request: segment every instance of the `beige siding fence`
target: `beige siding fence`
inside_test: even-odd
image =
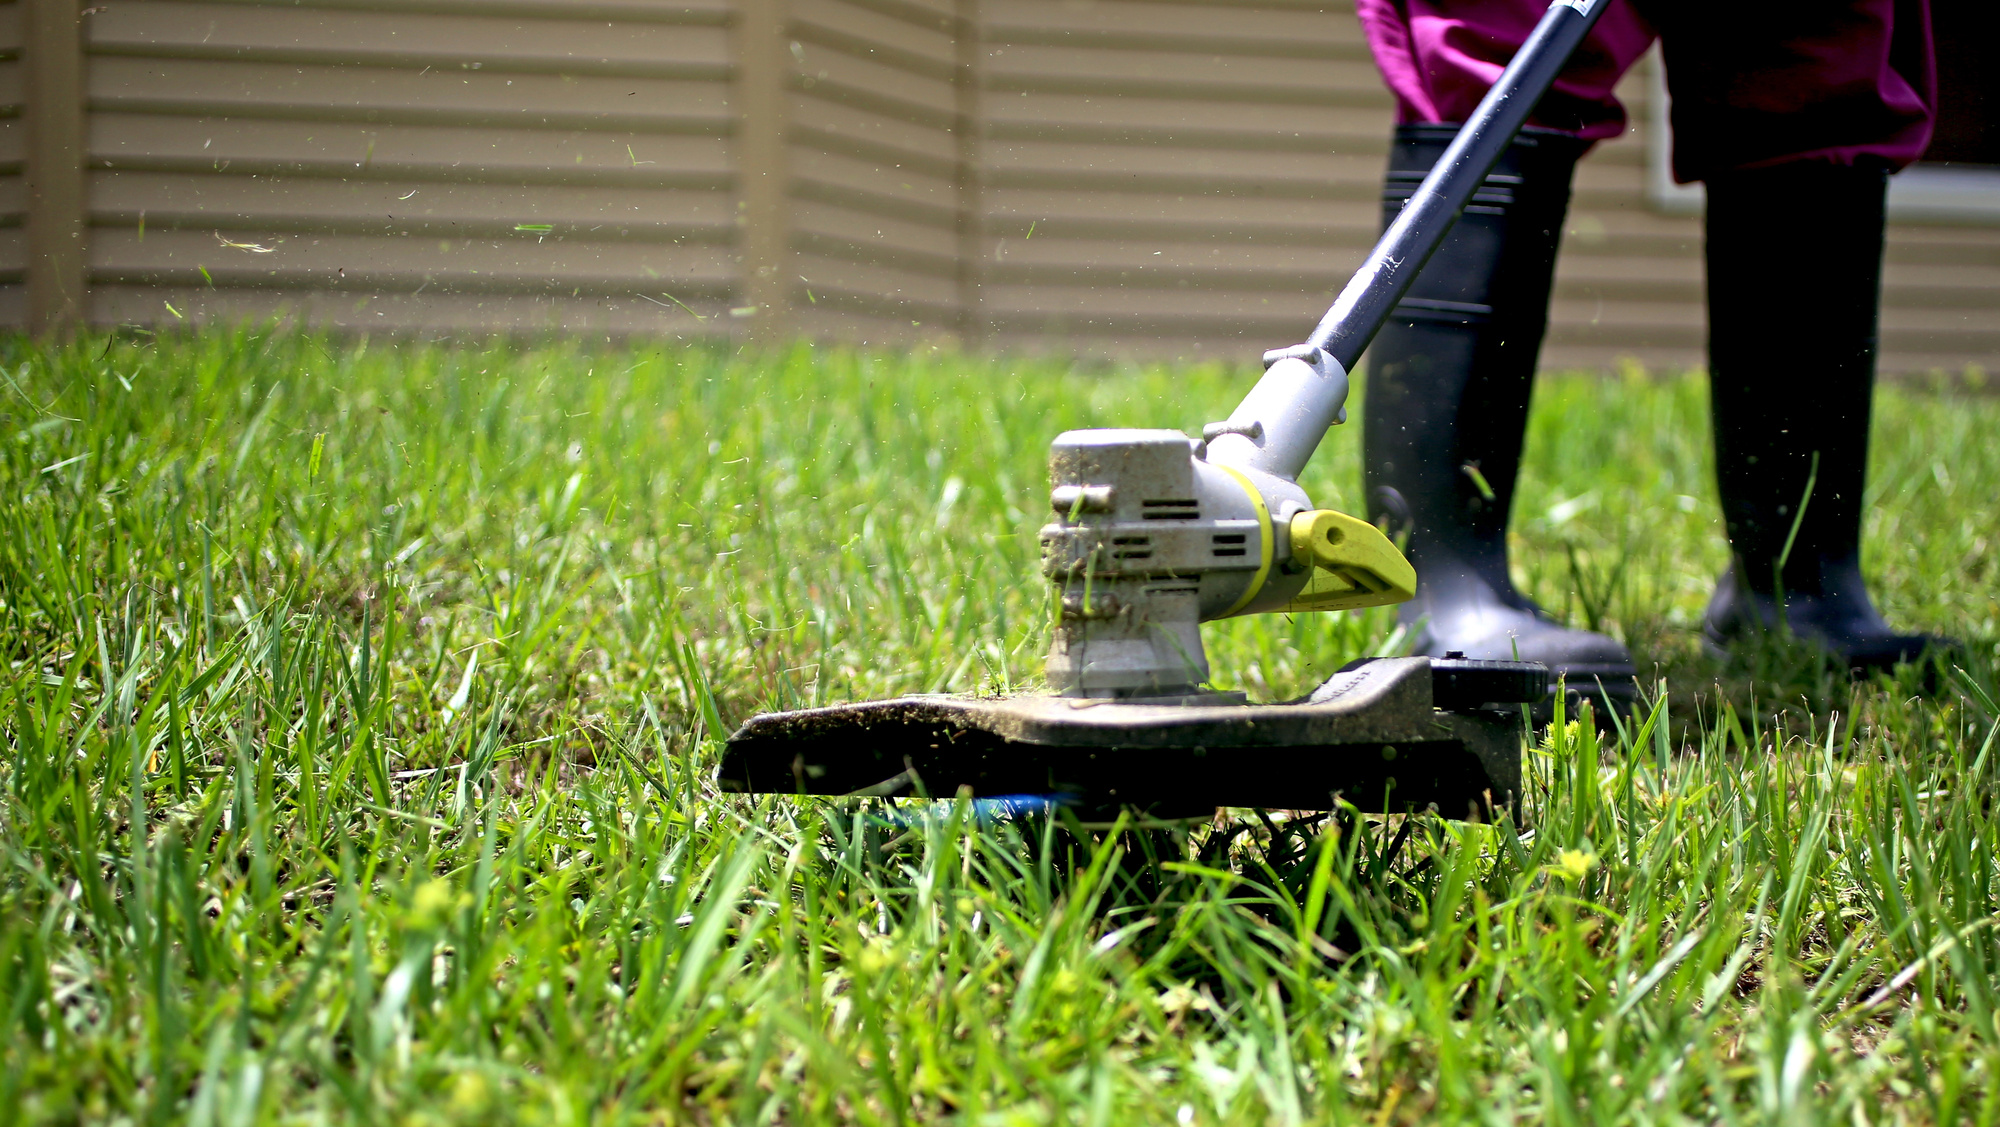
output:
[[[1001,347],[1244,360],[1300,337],[1374,238],[1390,111],[1348,3],[1187,0],[239,0],[20,0],[0,4],[0,236],[0,322],[46,330],[74,322],[163,324],[287,316],[351,330],[833,337],[884,343],[944,338]],[[1700,363],[1703,332],[1699,220],[1656,213],[1647,197],[1647,79],[1639,72],[1625,84],[1636,128],[1595,151],[1580,170],[1559,273],[1546,366],[1607,367],[1628,356],[1658,367]],[[2000,226],[1896,224],[1891,235],[1884,318],[1885,369],[1908,372],[2000,363]]]

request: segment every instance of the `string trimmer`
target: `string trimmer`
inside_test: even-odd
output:
[[[1519,790],[1519,711],[1498,707],[1540,701],[1549,690],[1547,668],[1531,663],[1405,658],[1364,661],[1338,673],[1302,702],[1254,705],[1238,693],[1212,691],[1199,623],[1243,614],[1340,610],[1403,602],[1415,596],[1415,571],[1394,544],[1365,520],[1314,506],[1296,480],[1329,429],[1344,419],[1349,372],[1609,0],[1557,0],[1304,343],[1264,354],[1265,374],[1226,420],[1206,426],[1198,440],[1174,430],[1100,429],[1062,433],[1051,448],[1052,521],[1041,530],[1044,570],[1060,607],[1046,673],[1054,694],[994,699],[921,696],[757,716],[730,738],[719,776],[725,790],[832,795],[1051,795],[1090,811],[1132,806],[1155,816],[1194,816],[1224,805],[1328,810],[1339,798],[1369,812],[1436,807],[1443,815],[1476,817],[1513,802]]]

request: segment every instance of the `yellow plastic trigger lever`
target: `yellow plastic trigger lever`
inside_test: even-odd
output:
[[[1313,510],[1297,513],[1290,522],[1290,539],[1294,560],[1309,561],[1313,570],[1306,585],[1285,609],[1293,611],[1336,610],[1395,604],[1413,599],[1416,588],[1416,571],[1395,545],[1371,523],[1334,510]]]

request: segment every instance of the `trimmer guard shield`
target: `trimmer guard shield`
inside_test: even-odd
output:
[[[719,782],[728,791],[799,794],[950,797],[965,790],[975,797],[1050,795],[1087,813],[1129,807],[1156,817],[1201,816],[1220,806],[1329,810],[1339,798],[1367,812],[1436,809],[1446,817],[1482,819],[1515,803],[1520,784],[1519,713],[1495,709],[1434,709],[1429,658],[1377,660],[1337,675],[1304,701],[1290,704],[1138,703],[1050,696],[998,698],[917,696],[757,716],[729,739]]]

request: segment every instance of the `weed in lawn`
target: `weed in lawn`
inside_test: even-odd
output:
[[[1054,818],[933,804],[722,798],[711,785],[718,737],[749,711],[900,692],[1031,687],[1047,637],[1033,542],[1048,438],[1072,425],[1200,426],[1244,381],[1225,368],[1127,369],[1081,379],[1054,362],[800,349],[753,358],[706,350],[428,347],[249,332],[43,350],[2,342],[0,616],[8,754],[0,766],[0,1104],[24,1122],[111,1120],[1254,1122],[1281,1121],[1960,1121],[2000,1109],[1993,803],[1995,580],[1989,564],[1995,402],[1885,392],[1867,562],[1892,618],[1973,640],[1964,675],[1927,695],[1911,676],[1854,684],[1797,663],[1720,670],[1698,654],[1691,626],[1720,563],[1696,380],[1545,382],[1519,502],[1521,579],[1543,602],[1627,636],[1657,661],[1648,705],[1608,729],[1562,719],[1527,742],[1529,789],[1520,825],[1233,812],[1197,826],[1070,832]],[[1210,627],[1215,666],[1263,699],[1294,695],[1349,658],[1396,645],[1390,613],[1241,620]],[[1307,484],[1318,501],[1353,507],[1354,442],[1338,431]]]

